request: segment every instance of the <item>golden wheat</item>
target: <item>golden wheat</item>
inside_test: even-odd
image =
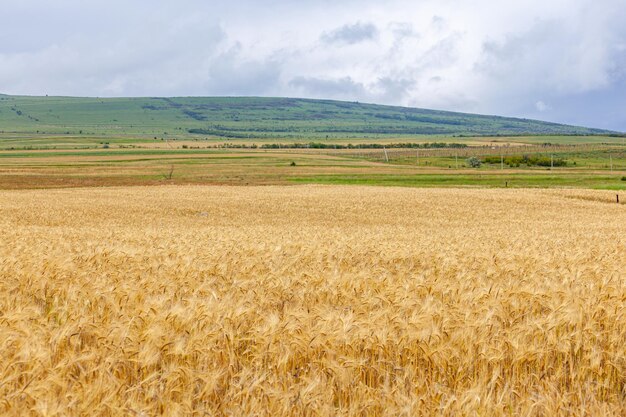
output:
[[[626,209],[613,203],[614,193],[586,191],[488,190],[428,190],[387,188],[303,186],[299,187],[162,187],[0,192],[0,413],[4,415],[320,415],[626,415]]]

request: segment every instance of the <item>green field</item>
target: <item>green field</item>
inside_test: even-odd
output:
[[[196,184],[294,184],[303,183],[348,184],[419,187],[565,187],[626,190],[626,137],[616,133],[535,121],[333,101],[259,98],[164,98],[116,99],[0,96],[0,189],[51,188],[123,185]],[[469,157],[480,159],[480,167],[470,167]]]
[[[438,188],[461,187],[498,188],[578,188],[616,190],[626,190],[626,183],[617,176],[613,175],[589,175],[581,174],[575,175],[562,173],[546,174],[510,173],[503,175],[498,173],[484,174],[464,174],[432,174],[410,175],[357,175],[353,176],[347,175],[324,175],[309,177],[292,178],[293,183],[302,183],[393,186]]]

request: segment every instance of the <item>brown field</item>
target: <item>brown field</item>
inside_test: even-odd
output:
[[[47,190],[0,191],[0,414],[13,416],[112,415],[307,416],[522,415],[527,416],[626,415],[626,211],[608,191],[371,188],[330,186],[254,187],[161,186]]]

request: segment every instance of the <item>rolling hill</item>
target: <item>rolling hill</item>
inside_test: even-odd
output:
[[[120,135],[202,137],[228,139],[263,138],[358,138],[403,137],[429,135],[587,135],[612,133],[604,130],[564,125],[532,120],[421,109],[337,101],[287,98],[231,97],[141,98],[87,98],[14,96],[0,95],[0,132],[10,133],[94,135]]]

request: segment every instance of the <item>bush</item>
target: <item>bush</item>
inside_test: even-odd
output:
[[[518,166],[525,163],[528,166],[552,167],[552,163],[554,167],[560,167],[567,166],[567,160],[560,158],[555,158],[552,161],[551,157],[526,155],[522,156],[507,156],[503,158],[500,156],[488,156],[482,159],[484,163],[493,164],[499,164],[502,162],[510,166]]]
[[[467,163],[470,167],[474,168],[478,168],[480,167],[482,163],[481,160],[475,157],[471,157],[467,159]]]

